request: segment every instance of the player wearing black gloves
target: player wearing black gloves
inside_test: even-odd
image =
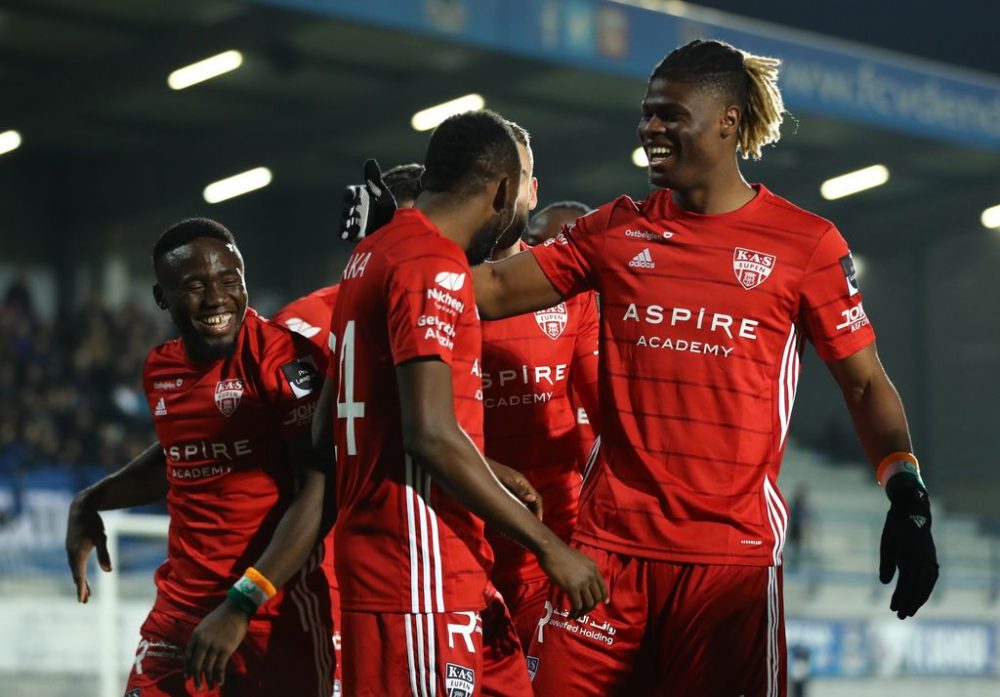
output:
[[[420,191],[420,177],[423,171],[423,166],[418,164],[409,164],[399,165],[382,174],[376,160],[368,159],[364,166],[364,184],[347,186],[344,190],[340,237],[349,241],[357,241],[389,222],[398,207],[410,207]],[[399,196],[393,195],[394,190]]]
[[[897,585],[890,602],[890,608],[901,619],[912,616],[927,601],[936,582],[939,572],[934,541],[931,533],[932,519],[928,494],[920,475],[916,459],[911,453],[899,452],[886,457],[880,467],[880,481],[885,481],[885,491],[891,502],[881,537],[880,566],[880,581],[884,584],[890,583],[898,568],[899,575]]]

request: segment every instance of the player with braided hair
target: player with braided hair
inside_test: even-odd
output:
[[[810,341],[840,387],[859,438],[891,502],[883,534],[880,579],[887,584],[900,571],[890,607],[901,619],[915,614],[929,596],[939,575],[928,498],[912,448],[903,406],[879,360],[847,243],[833,224],[742,178],[739,156],[760,158],[764,147],[778,141],[784,110],[777,83],[778,61],[746,53],[723,42],[697,40],[671,51],[653,70],[643,102],[637,134],[649,160],[649,178],[656,190],[643,202],[623,196],[581,218],[545,244],[473,271],[477,304],[485,320],[545,309],[585,291],[600,292],[600,448],[583,484],[573,545],[591,557],[607,580],[611,601],[574,620],[563,594],[553,588],[527,653],[537,695],[697,695],[705,697],[785,697],[786,689],[781,560],[788,510],[776,484],[786,441],[804,338]]]

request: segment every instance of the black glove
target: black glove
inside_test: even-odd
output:
[[[890,609],[896,612],[899,619],[915,615],[917,611],[928,599],[938,578],[939,572],[935,546],[931,532],[932,520],[928,493],[916,476],[908,472],[898,472],[889,479],[885,488],[891,503],[886,519],[881,539],[880,562],[880,581],[884,584],[890,583],[898,567],[899,573],[896,588],[891,598]]]
[[[343,199],[344,203],[341,218],[341,238],[345,240],[356,241],[372,233],[390,221],[398,207],[392,194],[382,181],[379,165],[374,159],[368,159],[364,166],[364,184],[346,186]]]

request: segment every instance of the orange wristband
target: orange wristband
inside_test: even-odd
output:
[[[902,471],[911,471],[916,470],[916,476],[920,480],[919,464],[918,460],[912,453],[905,451],[896,451],[884,457],[881,461],[876,470],[876,474],[879,484],[883,487],[892,476]],[[907,463],[911,467],[905,467]]]
[[[267,595],[268,599],[272,598],[276,595],[277,591],[273,584],[262,574],[253,567],[248,567],[244,575],[254,583]]]

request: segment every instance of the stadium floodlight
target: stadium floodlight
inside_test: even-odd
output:
[[[992,229],[1000,229],[1000,205],[996,205],[984,210],[981,215],[981,221],[984,227]]]
[[[827,180],[820,186],[820,192],[824,199],[834,200],[858,193],[885,184],[889,178],[889,171],[884,165],[878,164],[854,171]]]
[[[634,165],[641,168],[647,167],[649,163],[647,154],[646,153],[644,147],[640,146],[632,152],[631,159]]]
[[[441,122],[454,115],[481,109],[485,106],[485,100],[480,94],[471,93],[416,112],[411,119],[411,126],[417,131],[426,131],[436,128]]]
[[[8,130],[0,133],[0,155],[16,150],[22,144],[22,138],[19,132],[15,130]]]
[[[863,276],[866,270],[867,262],[865,258],[857,254],[852,253],[851,256],[854,265],[855,277],[860,280]]]
[[[180,90],[214,78],[238,68],[243,64],[243,56],[239,51],[229,50],[171,72],[167,79],[167,83],[171,89]]]
[[[267,167],[258,167],[212,183],[205,187],[203,194],[206,202],[214,204],[260,189],[269,185],[272,180],[272,173]]]

